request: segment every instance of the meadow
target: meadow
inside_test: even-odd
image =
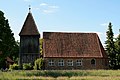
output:
[[[10,71],[4,72],[0,71],[0,80],[27,80],[25,79],[34,80],[52,80],[50,79],[55,80],[75,80],[73,79],[78,80],[120,80],[120,70],[43,70],[45,71],[41,70],[12,70],[14,71]]]

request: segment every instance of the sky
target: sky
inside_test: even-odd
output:
[[[60,32],[83,32],[90,33],[90,32],[98,34],[103,45],[106,39],[106,30],[107,32],[109,22],[111,22],[113,26],[113,30],[115,37],[119,34],[120,24],[120,0],[0,0],[0,10],[4,12],[6,19],[10,20],[9,21],[9,24],[14,34],[14,36],[16,40],[20,40],[19,33],[23,25],[27,15],[29,11],[29,4],[31,7],[31,11],[34,18],[36,24],[41,35],[42,37],[42,33],[45,31]]]

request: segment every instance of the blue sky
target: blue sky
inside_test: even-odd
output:
[[[16,40],[19,40],[19,36],[18,35],[22,27],[27,15],[29,11],[28,9],[30,4],[31,6],[31,11],[33,15],[35,21],[40,33],[43,34],[41,33],[45,31],[64,32],[97,32],[103,44],[106,38],[106,34],[107,26],[109,22],[112,22],[113,26],[113,30],[115,37],[119,33],[120,25],[120,0],[0,0],[0,10],[1,10],[5,13],[5,17],[9,20],[9,23],[13,32],[15,35]]]

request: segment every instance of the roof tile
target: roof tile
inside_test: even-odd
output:
[[[103,57],[107,57],[107,56],[102,45],[98,36],[96,33],[71,33],[55,32],[43,32],[43,47],[44,57],[101,57],[99,58]]]

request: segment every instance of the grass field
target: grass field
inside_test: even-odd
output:
[[[120,70],[53,70],[49,71],[51,70],[44,71],[30,70],[26,71],[20,70],[14,70],[16,71],[12,71],[2,72],[0,70],[0,80],[2,79],[3,80],[27,80],[25,79],[36,80],[34,79],[39,80],[37,79],[44,80],[52,80],[50,79],[57,80],[75,80],[73,79],[78,80],[120,80]]]

